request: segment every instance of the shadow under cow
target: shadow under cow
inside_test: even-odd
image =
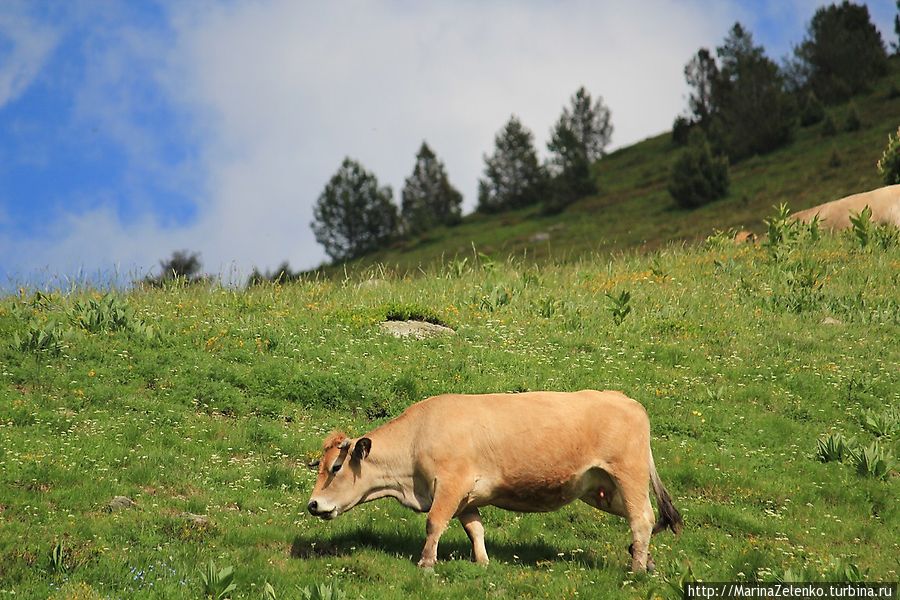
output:
[[[325,557],[343,557],[352,556],[357,549],[366,548],[392,555],[418,560],[424,544],[424,535],[405,534],[394,532],[375,531],[368,528],[361,528],[352,532],[340,533],[326,538],[301,535],[294,537],[290,553],[293,558],[305,559]],[[564,561],[564,557],[559,556],[560,549],[541,541],[530,541],[511,543],[500,541],[486,545],[491,559],[496,561],[534,565],[538,563]],[[450,539],[442,539],[439,548],[439,560],[446,561],[452,556],[467,559],[471,556],[471,545],[468,540]],[[586,556],[578,560],[588,559],[592,566],[598,566],[606,561]]]

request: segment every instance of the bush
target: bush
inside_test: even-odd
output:
[[[845,122],[844,128],[846,132],[851,132],[859,130],[862,124],[861,119],[855,104],[851,103],[849,109]]]
[[[703,205],[725,196],[729,187],[728,162],[727,157],[713,155],[705,135],[700,129],[691,133],[688,146],[674,164],[668,186],[668,191],[681,207],[692,208]]]
[[[835,146],[834,148],[833,146],[831,154],[829,158],[828,165],[831,168],[836,168],[840,167],[842,163],[842,159],[838,150]]]
[[[897,129],[896,137],[888,135],[888,143],[884,150],[882,156],[877,163],[877,169],[883,180],[886,185],[891,185],[900,184],[900,128]]]
[[[673,124],[672,133],[672,141],[679,146],[683,146],[687,144],[692,125],[692,122],[687,118],[683,116],[677,116]]]
[[[837,127],[834,120],[832,115],[829,112],[825,117],[823,122],[821,131],[823,136],[831,137],[837,134]]]
[[[807,127],[820,122],[825,118],[825,111],[823,106],[814,92],[810,91],[805,100],[800,116],[800,123],[802,127]]]

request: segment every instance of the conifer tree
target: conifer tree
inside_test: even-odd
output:
[[[532,133],[513,115],[495,139],[495,149],[492,155],[484,157],[485,164],[484,177],[479,182],[478,210],[482,212],[497,212],[527,206],[541,201],[546,191],[547,178],[545,171],[539,163],[534,146]]]
[[[784,82],[777,65],[766,56],[762,47],[754,45],[751,33],[737,22],[716,51],[721,65],[713,87],[713,102],[715,112],[709,134],[713,145],[724,149],[731,160],[736,161],[754,154],[763,154],[790,142],[792,138],[795,108],[792,98],[784,89]]]
[[[613,129],[610,109],[605,106],[601,96],[594,101],[584,87],[580,87],[570,99],[570,107],[565,107],[554,129],[555,136],[564,128],[571,132],[573,141],[580,145],[588,162],[592,163],[605,155],[605,151],[611,140]],[[557,146],[563,140],[557,139]]]
[[[450,184],[443,164],[424,141],[416,156],[416,162],[412,175],[406,179],[402,194],[402,203],[401,216],[405,233],[419,233],[440,225],[454,225],[460,221],[461,213],[462,195]]]
[[[846,1],[819,8],[809,23],[807,37],[795,50],[796,57],[805,64],[808,75],[808,85],[823,102],[830,103],[840,102],[859,92],[871,89],[873,83],[888,71],[887,55],[881,35],[871,20],[868,6],[855,4]]]
[[[311,225],[318,242],[323,245],[327,254],[336,261],[353,259],[382,247],[392,238],[396,231],[398,218],[396,206],[392,203],[392,191],[390,187],[380,187],[374,174],[367,171],[356,161],[346,157],[341,166],[325,187],[314,208],[314,220]]]

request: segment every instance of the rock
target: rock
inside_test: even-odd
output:
[[[385,321],[380,324],[382,332],[398,337],[413,337],[417,339],[421,339],[432,336],[440,335],[455,334],[454,330],[448,327],[428,322],[412,320],[406,321]]]
[[[130,498],[123,496],[116,496],[107,503],[107,510],[110,512],[115,512],[136,506],[136,503]]]
[[[538,232],[534,234],[529,238],[530,242],[534,243],[547,242],[550,238],[550,234],[547,232]]]
[[[831,317],[826,317],[821,323],[821,324],[826,325],[842,325],[841,321]]]
[[[183,519],[187,521],[191,524],[198,527],[204,527],[209,525],[209,520],[207,516],[203,515],[199,515],[188,512],[184,512],[179,516]]]

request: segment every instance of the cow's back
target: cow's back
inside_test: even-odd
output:
[[[597,448],[622,452],[642,451],[649,444],[649,424],[644,407],[619,392],[582,391],[573,393],[541,392],[513,394],[458,395],[436,396],[412,406],[401,418],[414,419],[413,452],[426,470],[457,469],[460,464],[476,465],[479,472],[502,478],[518,478],[525,473],[560,477],[591,465],[598,460],[615,460],[615,456],[598,456]]]
[[[851,225],[850,216],[860,213],[867,205],[872,210],[872,222],[883,224],[890,224],[900,227],[900,185],[892,185],[861,193],[855,194],[795,213],[794,218],[803,222],[810,222],[817,214],[822,227],[833,230],[848,229]]]

